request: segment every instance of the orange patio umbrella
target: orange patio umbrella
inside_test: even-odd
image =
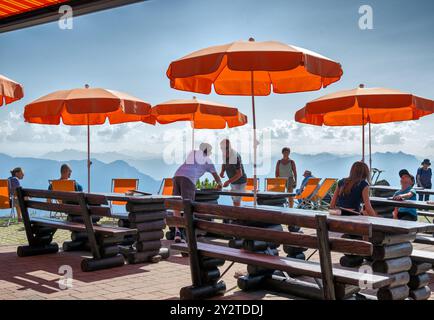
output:
[[[15,101],[20,100],[24,96],[23,92],[23,88],[22,85],[4,76],[0,75],[0,107],[4,104],[9,104]]]
[[[159,124],[167,124],[180,121],[190,121],[193,129],[192,142],[192,149],[194,149],[194,129],[223,129],[227,127],[231,128],[241,126],[247,123],[247,117],[236,108],[213,102],[201,100],[199,100],[195,97],[192,99],[181,99],[164,102],[153,107],[151,113]]]
[[[206,48],[192,53],[171,63],[166,73],[170,81],[171,87],[176,89],[206,94],[212,93],[212,86],[217,94],[226,95],[242,95],[251,96],[252,100],[254,161],[254,196],[256,204],[256,160],[257,142],[256,135],[255,96],[265,96],[271,93],[291,93],[318,90],[339,80],[343,73],[340,63],[305,49],[275,41],[255,42],[252,37],[248,41],[238,41],[223,45]]]
[[[366,124],[369,124],[369,139],[370,167],[372,167],[371,146],[371,123],[375,124],[402,121],[415,120],[427,115],[434,113],[434,101],[396,90],[383,88],[365,88],[363,84],[358,88],[351,90],[341,91],[324,96],[307,103],[304,108],[297,111],[294,118],[298,122],[320,126],[324,125],[329,126],[362,126],[362,159],[365,160],[365,152],[364,129]]]
[[[155,120],[151,115],[151,105],[139,99],[128,94],[112,90],[97,88],[90,88],[87,84],[86,87],[69,90],[62,90],[51,93],[36,100],[25,106],[24,117],[25,121],[31,123],[53,125],[58,125],[62,122],[66,125],[76,126],[87,125],[87,149],[88,159],[87,163],[88,171],[88,190],[90,193],[90,125],[103,125],[108,118],[109,124],[116,124],[139,121],[155,125]]]

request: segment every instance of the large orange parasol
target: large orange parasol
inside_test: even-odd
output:
[[[354,126],[358,125],[362,126],[362,144],[363,162],[365,157],[364,142],[364,129],[366,124],[369,124],[369,137],[370,167],[372,166],[371,147],[371,132],[370,123],[376,124],[400,121],[417,120],[424,116],[434,113],[434,101],[395,90],[382,88],[365,88],[363,84],[360,87],[352,90],[341,91],[324,96],[307,103],[305,107],[297,111],[295,115],[295,121],[320,126],[324,125],[329,126]]]
[[[275,41],[255,42],[252,37],[247,41],[238,41],[219,46],[215,46],[194,52],[182,58],[171,63],[166,73],[170,81],[171,87],[180,90],[209,94],[214,86],[215,93],[223,95],[250,95],[252,99],[254,162],[254,191],[256,204],[256,164],[257,142],[256,135],[255,96],[265,96],[270,94],[271,90],[275,93],[290,93],[319,90],[339,80],[343,72],[340,64],[330,59],[305,49]]]
[[[227,127],[231,128],[241,126],[247,123],[247,117],[236,108],[213,102],[196,99],[194,96],[193,99],[185,99],[171,100],[157,105],[153,107],[151,113],[156,119],[159,124],[167,124],[180,121],[190,121],[193,129],[192,143],[192,147],[194,150],[194,129],[223,129]]]
[[[155,124],[155,119],[151,115],[151,105],[137,98],[122,92],[98,88],[89,88],[86,84],[86,87],[77,89],[56,91],[38,99],[25,106],[24,117],[26,122],[39,124],[58,125],[62,122],[67,125],[78,126],[83,125],[87,125],[88,159],[88,191],[90,191],[90,125],[103,125],[108,118],[110,124],[115,124],[140,121],[151,124]]]
[[[9,104],[22,98],[23,98],[23,89],[22,85],[8,78],[1,75],[0,76],[0,107],[4,104]]]

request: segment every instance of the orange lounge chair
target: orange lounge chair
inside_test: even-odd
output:
[[[253,191],[254,187],[254,179],[252,178],[247,178],[246,188],[246,191]],[[245,202],[250,202],[254,201],[254,198],[252,197],[242,197],[242,201]],[[255,178],[257,179],[257,183],[256,184],[257,190],[260,190],[260,182],[259,178]]]
[[[159,194],[164,195],[171,196],[173,193],[173,179],[171,178],[164,178],[160,186]]]
[[[327,195],[329,195],[330,191],[334,185],[335,185],[338,180],[334,178],[325,178],[321,185],[318,189],[314,196],[312,198],[312,203],[314,207],[314,209],[324,209],[324,210],[328,209],[329,205],[329,203],[325,202],[324,199]]]
[[[111,189],[113,193],[125,194],[128,192],[132,190],[138,190],[139,184],[139,179],[127,178],[114,178],[116,179],[112,179]],[[123,201],[112,201],[110,207],[113,205],[124,205],[127,203]]]
[[[285,192],[286,190],[287,178],[266,178],[265,181],[265,191],[280,192]]]
[[[307,208],[312,209],[312,205],[311,200],[314,195],[315,195],[320,183],[321,179],[319,178],[313,178],[309,179],[306,185],[301,194],[295,196],[295,199],[299,201],[297,207],[300,208]]]
[[[5,226],[9,226],[15,214],[13,202],[9,193],[9,180],[7,179],[0,179],[0,209],[10,209],[10,215],[8,221]]]
[[[76,184],[75,180],[49,180],[49,184],[51,185],[51,190],[54,191],[73,192],[75,192],[75,188]],[[50,218],[56,218],[56,215],[59,214],[59,217],[62,217],[62,213],[56,213],[50,212]]]

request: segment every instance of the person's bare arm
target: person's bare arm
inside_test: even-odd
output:
[[[232,183],[236,181],[242,177],[242,170],[240,169],[238,169],[235,175],[231,178],[224,182],[223,187],[227,187],[228,186]]]
[[[218,188],[221,189],[222,187],[222,182],[220,176],[216,173],[218,172],[213,172],[212,174],[214,178],[214,179],[218,185]]]
[[[378,216],[378,215],[372,207],[369,197],[369,188],[368,186],[364,188],[362,194],[363,202],[365,206],[365,210],[367,214],[367,215],[372,216]]]
[[[294,179],[296,183],[297,181],[297,172],[296,165],[294,160],[291,160],[291,164],[294,176]]]
[[[394,196],[393,199],[396,200],[405,200],[411,198],[414,194],[411,192],[407,192],[409,193]]]
[[[224,178],[225,172],[225,166],[226,165],[222,164],[220,173],[220,177],[223,178]]]
[[[335,191],[331,201],[330,203],[330,207],[331,209],[335,209],[336,208],[336,204],[339,193],[339,187],[337,187]]]
[[[279,168],[279,161],[277,161],[275,171],[275,176],[277,179],[280,175]]]

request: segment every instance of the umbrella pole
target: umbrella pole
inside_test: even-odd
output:
[[[254,151],[253,166],[254,172],[253,179],[253,185],[254,191],[253,189],[254,197],[254,206],[256,206],[257,202],[257,149],[256,128],[256,118],[255,109],[254,88],[254,71],[251,71],[251,89],[252,105],[253,127],[253,143]]]
[[[87,153],[87,160],[88,178],[88,191],[90,194],[90,168],[91,164],[90,155],[90,131],[89,116],[86,117],[88,117],[87,132],[87,148],[88,152]]]
[[[194,125],[193,123],[192,132],[192,150],[194,150],[195,142],[195,130]]]
[[[369,166],[371,172],[372,170],[372,152],[371,135],[371,123],[369,122],[369,151]]]

